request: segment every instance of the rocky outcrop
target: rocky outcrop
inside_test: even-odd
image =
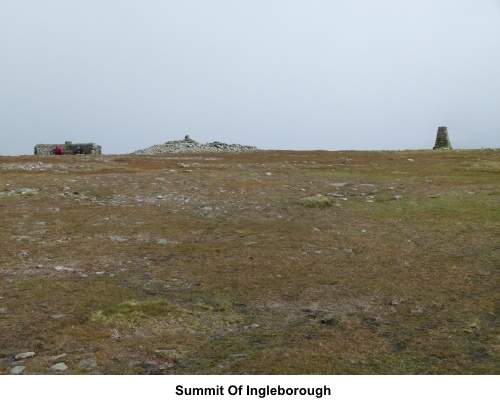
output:
[[[135,151],[134,154],[149,154],[178,153],[189,152],[193,153],[214,152],[225,152],[238,153],[258,150],[255,146],[248,146],[237,144],[228,144],[215,141],[210,143],[202,144],[190,138],[187,134],[183,140],[173,141],[169,141],[163,144],[151,146],[145,149]]]

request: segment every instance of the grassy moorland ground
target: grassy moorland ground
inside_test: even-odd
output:
[[[500,265],[499,242],[500,162],[498,150],[446,151],[326,152],[265,151],[245,154],[6,157],[0,158],[0,373],[9,375],[16,366],[25,374],[54,374],[53,365],[64,361],[67,374],[496,374],[500,372]],[[15,360],[16,354],[35,351],[34,357]]]

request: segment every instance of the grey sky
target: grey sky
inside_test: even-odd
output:
[[[266,149],[427,149],[433,146],[438,126],[447,126],[454,148],[500,147],[500,0],[150,0],[0,0],[0,155],[32,154],[36,143],[98,142],[106,153],[126,153],[170,140],[181,139],[186,134],[201,142],[218,141],[253,145]]]

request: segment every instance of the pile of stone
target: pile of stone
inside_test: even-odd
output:
[[[189,152],[193,153],[214,152],[228,152],[235,153],[248,152],[257,150],[256,146],[248,146],[237,144],[228,144],[216,141],[210,143],[202,144],[190,138],[187,134],[183,140],[175,141],[169,141],[160,145],[156,145],[140,150],[133,152],[135,154],[152,154],[175,153]]]

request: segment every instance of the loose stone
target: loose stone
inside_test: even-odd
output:
[[[81,360],[78,364],[78,367],[87,369],[91,369],[97,367],[97,362],[95,358],[89,358]]]
[[[57,355],[54,356],[51,356],[51,360],[57,360],[66,356],[68,355],[65,353]]]
[[[173,349],[159,349],[154,351],[156,352],[154,353],[158,354],[163,357],[172,360],[177,359],[179,356],[177,350]]]
[[[23,373],[26,368],[25,366],[16,366],[11,369],[11,374],[13,374],[18,375]]]
[[[68,369],[68,367],[65,362],[60,362],[50,367],[52,370],[57,371],[64,371]]]
[[[111,241],[116,241],[123,242],[127,240],[127,239],[121,236],[117,235],[111,235],[113,236],[109,236],[109,239],[113,240]]]
[[[24,352],[16,355],[15,358],[17,360],[23,359],[30,358],[35,356],[35,352]]]

